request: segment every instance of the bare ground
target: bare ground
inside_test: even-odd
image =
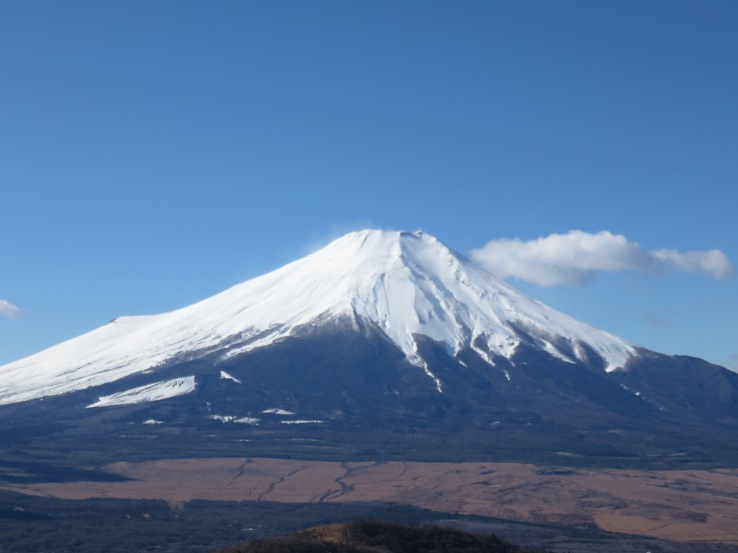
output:
[[[593,523],[607,531],[644,535],[676,541],[738,544],[738,469],[659,471],[604,469],[596,470],[511,463],[326,462],[259,458],[221,458],[164,460],[139,463],[118,462],[102,467],[104,471],[130,479],[116,482],[84,481],[24,484],[0,483],[0,488],[28,494],[70,499],[104,498],[163,499],[174,505],[197,499],[228,501],[261,500],[286,503],[319,502],[395,502],[445,512],[503,518],[522,521],[570,524]]]

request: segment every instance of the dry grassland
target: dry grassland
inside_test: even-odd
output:
[[[594,470],[547,467],[510,463],[470,463],[360,462],[344,463],[255,458],[165,460],[141,463],[115,463],[103,467],[106,471],[129,478],[122,482],[39,483],[24,485],[2,484],[2,488],[28,494],[74,499],[109,497],[139,499],[164,499],[175,505],[194,499],[286,502],[396,502],[445,512],[480,515],[523,521],[565,523],[594,523],[606,530],[644,535],[680,541],[738,543],[738,469],[670,471]]]

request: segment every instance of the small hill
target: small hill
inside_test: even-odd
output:
[[[533,551],[504,541],[493,535],[476,535],[458,530],[431,526],[415,527],[396,523],[375,521],[359,521],[350,523],[340,523],[318,526],[280,537],[261,540],[229,547],[217,553],[478,553],[533,553]]]

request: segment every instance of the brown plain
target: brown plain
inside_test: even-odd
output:
[[[451,513],[496,517],[521,521],[573,524],[594,523],[604,530],[644,535],[680,541],[738,543],[738,469],[663,471],[646,471],[607,469],[595,470],[510,463],[327,462],[258,458],[220,458],[164,460],[139,463],[118,462],[105,466],[103,470],[131,479],[123,482],[70,482],[66,483],[2,484],[1,488],[28,494],[70,499],[100,498],[163,499],[175,505],[195,499],[238,501],[309,502],[395,502]]]

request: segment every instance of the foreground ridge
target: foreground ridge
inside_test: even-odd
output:
[[[417,527],[391,522],[373,521],[355,521],[357,522],[331,524],[310,528],[281,537],[266,539],[230,547],[217,551],[221,553],[383,553],[478,553],[533,553],[533,550],[518,546],[500,539],[493,535],[477,535],[458,530],[428,525]]]

